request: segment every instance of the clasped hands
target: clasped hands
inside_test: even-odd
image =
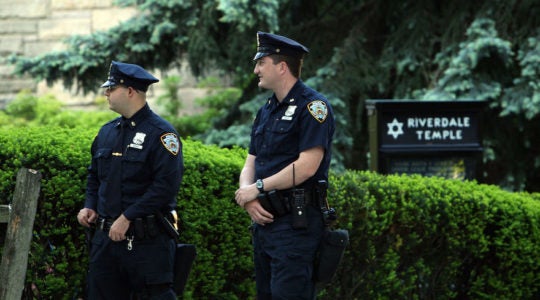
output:
[[[254,183],[250,185],[242,186],[235,193],[235,200],[237,204],[246,210],[250,216],[253,222],[263,226],[266,224],[273,222],[273,215],[263,208],[260,202],[257,198],[259,192]]]

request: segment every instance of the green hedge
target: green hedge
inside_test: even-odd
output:
[[[475,183],[416,176],[382,176],[367,172],[347,172],[344,176],[333,176],[330,194],[341,212],[340,226],[351,230],[351,243],[332,290],[325,299],[540,299],[540,201],[525,193],[509,193],[494,186],[480,185]]]
[[[320,292],[320,299],[534,299],[540,297],[540,259],[540,203],[538,194],[510,193],[495,187],[466,182],[416,176],[383,176],[369,172],[348,171],[342,174],[332,176],[329,194],[331,203],[338,209],[340,227],[350,229],[351,242],[334,282]],[[50,126],[0,129],[0,202],[6,203],[11,199],[17,171],[21,167],[37,169],[43,174],[42,187],[29,260],[25,298],[32,298],[32,285],[36,285],[42,299],[75,299],[83,294],[87,262],[84,231],[76,222],[76,214],[83,204],[90,143],[98,129],[65,129]],[[184,151],[186,171],[178,200],[180,213],[187,224],[184,239],[197,245],[198,256],[183,299],[254,299],[254,288],[248,215],[232,202],[238,178],[246,153],[244,149],[223,149],[184,139]]]
[[[34,229],[27,278],[26,297],[30,297],[32,285],[36,285],[40,295],[46,299],[75,299],[83,293],[87,262],[84,229],[77,223],[76,216],[84,201],[87,169],[90,160],[89,147],[98,129],[76,130],[55,127],[30,127],[24,128],[0,128],[0,200],[6,203],[11,199],[17,171],[21,166],[38,170],[43,174],[42,187]],[[179,212],[187,225],[183,236],[186,241],[196,244],[198,248],[198,256],[184,299],[245,299],[254,294],[252,275],[251,248],[248,227],[250,222],[246,214],[233,203],[234,193],[246,153],[244,149],[220,149],[189,140],[184,140],[185,174],[181,191],[178,196]]]

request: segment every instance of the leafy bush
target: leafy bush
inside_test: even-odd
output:
[[[524,193],[511,193],[494,186],[437,178],[429,178],[418,176],[383,176],[372,173],[349,171],[339,176],[333,176],[330,194],[340,213],[338,226],[350,229],[351,243],[335,281],[322,299],[537,299],[540,295],[540,283],[537,279],[540,271],[540,262],[537,258],[540,248],[540,202],[537,197]]]
[[[165,91],[163,95],[159,96],[157,99],[157,104],[163,107],[164,111],[163,117],[172,118],[176,118],[182,106],[181,98],[179,97],[178,92],[179,84],[181,80],[181,76],[171,76],[163,79],[163,83]]]
[[[537,279],[540,269],[540,261],[536,258],[540,250],[540,203],[538,194],[510,193],[493,186],[457,181],[416,176],[384,176],[368,172],[347,171],[332,175],[329,193],[331,205],[336,207],[339,216],[337,227],[350,230],[351,242],[333,283],[320,291],[320,299],[479,299],[508,298],[531,299],[540,297],[540,283]],[[74,299],[83,295],[87,260],[84,229],[76,222],[76,214],[83,204],[90,143],[99,128],[71,129],[54,126],[29,126],[21,128],[0,128],[0,195],[3,202],[11,199],[17,171],[21,166],[38,170],[43,174],[42,185],[29,260],[25,298],[60,299]],[[182,299],[251,299],[255,295],[248,217],[233,201],[239,173],[247,152],[242,148],[222,149],[185,138],[183,142],[186,171],[178,198],[179,212],[187,225],[182,237],[197,246],[198,256]]]
[[[87,265],[84,229],[76,222],[76,214],[83,205],[87,172],[86,168],[90,161],[89,147],[98,129],[76,130],[52,126],[40,127],[32,126],[15,130],[0,128],[0,178],[0,195],[4,202],[12,198],[16,173],[21,166],[38,170],[43,174],[42,184],[28,266],[26,295],[29,299],[32,292],[31,284],[35,285],[41,297],[48,299],[72,299],[82,295]],[[225,299],[245,299],[254,292],[250,251],[249,218],[232,201],[239,174],[246,152],[241,148],[221,149],[185,139],[184,144],[185,174],[181,191],[178,196],[179,211],[187,226],[182,238],[198,246],[198,257],[184,297],[188,299],[201,299],[202,295],[209,295],[213,298]]]
[[[102,111],[97,111],[89,113],[73,110],[64,109],[63,103],[51,95],[46,95],[37,97],[28,91],[21,91],[14,100],[9,103],[4,111],[0,111],[0,125],[24,126],[33,125],[55,125],[67,128],[94,128],[115,117],[117,115],[107,108]],[[103,97],[99,97],[95,100],[98,102]]]

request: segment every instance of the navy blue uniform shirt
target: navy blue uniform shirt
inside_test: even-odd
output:
[[[328,171],[330,164],[332,139],[335,128],[333,111],[326,98],[318,92],[307,86],[299,79],[281,103],[276,100],[275,93],[258,112],[252,128],[249,153],[256,156],[255,165],[256,178],[265,178],[275,174],[297,159],[302,151],[315,147],[320,146],[324,149],[324,157],[316,173],[301,186],[308,187],[313,186],[319,180],[328,180]]]
[[[122,212],[126,218],[130,220],[152,214],[159,210],[164,213],[176,208],[176,199],[182,179],[183,171],[182,145],[175,129],[166,121],[151,111],[146,105],[130,119],[120,117],[104,125],[100,130],[92,145],[92,161],[89,170],[85,207],[96,210],[101,217],[117,218]],[[111,168],[114,159],[121,159],[121,173],[115,172],[120,177],[117,184],[111,184],[112,191],[121,194],[121,199],[107,199],[109,182],[114,182],[110,175],[115,174]],[[112,212],[106,209],[107,201],[120,201],[119,210]],[[122,144],[118,145],[118,133],[121,129],[123,136]],[[123,150],[116,151],[117,146]],[[122,123],[126,124],[122,130]]]

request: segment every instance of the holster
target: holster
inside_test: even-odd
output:
[[[196,249],[195,245],[191,244],[177,243],[176,245],[174,269],[173,289],[177,295],[181,295],[183,292],[186,284],[194,261],[196,257]]]
[[[343,229],[330,229],[336,221],[337,217],[335,209],[328,206],[327,193],[328,183],[324,180],[319,180],[315,189],[322,215],[325,228],[325,230],[322,235],[320,244],[318,249],[318,253],[315,265],[314,278],[317,283],[324,285],[328,284],[333,278],[342,259],[346,248],[349,243],[349,234],[347,230]]]
[[[335,230],[327,230],[323,233],[318,251],[318,256],[315,265],[314,278],[316,282],[325,285],[329,283],[332,280],[343,257],[346,247],[349,243],[349,234],[347,230],[341,229],[337,229]]]
[[[180,243],[180,235],[171,221],[160,213],[157,215],[161,222],[163,228],[168,235],[176,241],[174,265],[173,290],[180,296],[183,292],[186,284],[194,261],[196,257],[196,248],[194,244]]]

